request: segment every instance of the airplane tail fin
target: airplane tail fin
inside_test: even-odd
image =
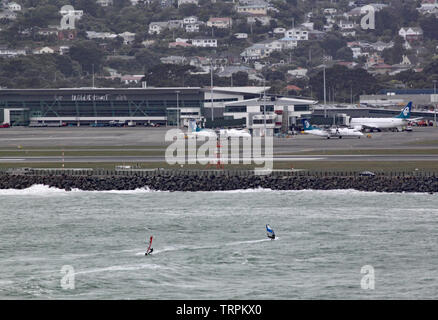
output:
[[[412,106],[412,102],[409,102],[403,109],[401,112],[396,118],[406,119],[410,117],[411,110]]]
[[[195,132],[197,131],[197,127],[196,120],[190,120],[189,123],[189,132]]]
[[[310,123],[308,119],[302,119],[302,123],[303,125],[304,131],[307,131],[315,129]]]

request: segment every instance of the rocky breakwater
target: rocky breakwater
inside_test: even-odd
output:
[[[45,185],[69,191],[74,189],[100,191],[111,190],[134,190],[140,188],[148,188],[152,190],[169,191],[212,191],[246,189],[264,188],[275,190],[296,190],[311,189],[318,190],[351,189],[366,191],[389,192],[422,192],[433,193],[438,192],[438,178],[433,176],[427,177],[411,177],[383,176],[369,177],[347,176],[326,176],[322,177],[312,176],[261,176],[253,175],[247,176],[207,175],[164,175],[142,176],[98,176],[52,175],[7,175],[0,175],[0,189],[25,189],[37,184]]]

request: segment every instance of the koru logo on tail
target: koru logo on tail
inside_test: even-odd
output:
[[[403,111],[403,115],[407,117],[409,112],[409,107],[406,107]]]

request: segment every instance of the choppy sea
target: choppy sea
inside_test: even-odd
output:
[[[349,190],[317,191],[308,190],[300,191],[243,190],[220,192],[156,192],[148,190],[95,192],[74,190],[69,192],[39,185],[23,190],[0,190],[0,299],[311,299],[438,299],[438,195],[415,193],[392,194]],[[152,256],[144,256],[149,236],[154,236]],[[265,224],[270,224],[278,237],[274,240],[267,239]]]

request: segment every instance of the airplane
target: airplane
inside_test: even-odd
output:
[[[239,130],[240,129],[220,129],[219,132],[220,136],[226,138],[226,139],[237,138],[242,138],[240,137],[247,139],[251,138],[251,134],[247,131],[243,129]]]
[[[217,138],[217,134],[214,130],[208,129],[199,128],[196,123],[196,120],[190,120],[189,123],[189,129],[187,135],[188,138],[193,138],[197,139],[198,137],[209,138]]]
[[[317,127],[313,127],[309,122],[307,119],[302,119],[303,126],[304,128],[304,132],[323,137],[327,137],[325,138],[329,139],[332,137],[337,137],[341,139],[343,137],[348,136],[352,136],[360,138],[364,134],[359,131],[355,129],[347,128],[336,128],[322,129]]]
[[[403,109],[400,114],[394,117],[390,118],[352,118],[350,121],[350,127],[358,130],[362,130],[369,129],[371,133],[375,129],[379,131],[383,129],[397,129],[398,132],[402,131],[402,127],[408,125],[408,122],[417,120],[422,118],[409,119],[411,111],[412,106],[412,102],[409,102]]]

